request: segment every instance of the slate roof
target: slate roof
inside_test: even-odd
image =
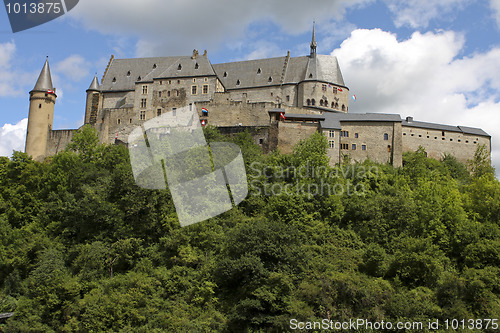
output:
[[[432,129],[437,130],[453,132],[483,136],[490,137],[488,134],[481,129],[462,126],[454,126],[434,123],[415,121],[409,121],[405,120],[402,122],[402,126],[420,128]]]
[[[44,65],[37,81],[32,91],[40,91],[45,92],[49,90],[54,90],[53,85],[52,83],[50,70],[48,60],[47,58],[46,61]]]
[[[383,122],[402,122],[400,115],[396,114],[369,113],[332,113],[328,112],[323,114],[325,116],[325,120],[321,122],[321,127],[325,129],[341,129],[341,121],[360,121]]]
[[[100,90],[99,83],[97,76],[96,74],[92,82],[87,91],[98,91]]]
[[[130,91],[135,90],[135,82],[153,82],[153,79],[160,78],[193,77],[191,76],[213,76],[215,73],[207,56],[199,55],[193,60],[191,56],[171,57],[135,58],[127,59],[113,59],[105,76],[102,81],[101,88],[102,91]]]
[[[281,84],[281,78],[285,64],[286,57],[271,58],[218,64],[213,65],[214,70],[226,89],[236,89],[258,87],[262,87]],[[306,56],[290,58],[286,68],[283,84],[296,84],[300,82],[310,80],[319,81],[323,81],[346,87],[336,57],[327,55],[317,55],[313,57]]]

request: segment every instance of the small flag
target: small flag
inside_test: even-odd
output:
[[[357,99],[355,95],[353,93],[352,98],[355,102]]]
[[[282,111],[280,114],[280,116],[284,121],[286,119],[284,114]]]
[[[47,92],[49,94],[54,94],[54,91],[49,89]]]
[[[202,120],[201,123],[202,126],[205,126],[206,124],[206,120]]]
[[[119,139],[118,138],[118,132],[115,137],[115,140]]]
[[[341,92],[344,90],[341,88],[339,86],[337,90]]]
[[[206,108],[202,108],[202,113],[204,114],[208,114],[208,110]]]

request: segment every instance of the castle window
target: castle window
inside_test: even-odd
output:
[[[355,133],[355,138],[358,138],[358,133]]]
[[[329,141],[329,148],[334,148],[334,141]]]
[[[121,119],[117,119],[117,124],[120,125],[121,123]]]
[[[273,80],[271,76],[268,78],[268,82],[272,82]]]
[[[240,85],[240,80],[237,80],[236,85]]]
[[[257,74],[261,74],[261,68],[258,68],[257,73]]]
[[[341,131],[340,136],[343,137],[349,137],[349,132],[347,131]]]
[[[349,145],[347,144],[341,144],[341,149],[346,150],[350,149],[349,148]]]
[[[207,82],[208,80],[208,78],[206,76],[204,79],[204,82]]]
[[[442,136],[445,136],[445,132],[443,130],[442,132]]]
[[[335,131],[331,130],[329,132],[329,137],[334,137],[335,133]]]
[[[310,106],[311,104],[311,100],[309,99],[307,99],[307,105]]]
[[[453,141],[452,137],[451,139],[450,137],[450,141]]]
[[[137,81],[141,81],[142,79],[140,75],[137,79]]]
[[[147,94],[148,92],[148,87],[147,85],[143,85],[142,88],[142,94]]]
[[[173,82],[170,80],[168,80],[168,84],[171,84]]]
[[[427,138],[430,138],[430,136],[427,136]]]
[[[474,140],[473,144],[477,144],[476,140],[475,142]]]
[[[466,139],[465,143],[469,143],[468,139],[467,141]]]
[[[41,109],[42,108],[42,104],[39,104],[39,108]]]
[[[167,97],[170,97],[170,93],[171,95],[170,91],[167,91]]]
[[[419,137],[422,137],[422,135],[419,135]]]
[[[362,145],[362,150],[366,150],[366,145]]]
[[[227,75],[227,72],[224,72],[223,77],[227,77],[228,73]]]
[[[194,68],[197,69],[199,69],[199,67],[198,63],[196,63]]]
[[[163,83],[164,82],[160,80],[159,83],[159,85],[162,85]]]
[[[413,137],[414,135],[412,132],[411,136]]]
[[[458,139],[458,142],[461,142],[461,139]]]
[[[356,144],[352,144],[352,150],[356,150]]]
[[[140,111],[140,120],[145,120],[146,118],[146,112],[144,111]]]
[[[320,106],[323,106],[323,100],[320,100]]]
[[[437,139],[437,137],[434,137],[434,139]]]
[[[156,69],[157,67],[157,65],[155,64],[153,64],[153,69]]]
[[[384,133],[384,140],[388,140],[388,134],[386,133]]]
[[[116,83],[117,79],[116,81],[116,77],[115,76],[112,80],[112,83]]]
[[[309,78],[313,78],[312,72],[310,75],[309,73]]]
[[[391,153],[389,152],[391,152],[391,147],[389,144],[387,147],[387,152]]]
[[[132,74],[131,73],[129,70],[127,73],[127,77],[128,77]]]
[[[160,97],[162,96],[162,92],[160,90],[158,93],[159,98]]]
[[[158,110],[157,108],[157,116],[161,116],[161,111],[162,111],[160,107]]]
[[[192,95],[196,95],[197,93],[197,86],[193,85],[191,88],[191,91]]]
[[[141,108],[146,108],[147,104],[147,100],[144,98],[142,99],[141,100],[141,105],[140,103]]]
[[[288,94],[286,97],[286,101],[289,102],[290,101],[290,97]]]
[[[313,99],[311,100],[312,106],[315,106],[315,99]]]
[[[402,134],[405,136],[408,134],[404,133]]]
[[[176,108],[172,108],[172,115],[175,116],[176,116]]]
[[[203,85],[203,88],[202,93],[204,94],[208,94],[208,92],[209,86],[207,85]]]
[[[177,70],[180,70],[178,71],[182,70],[182,66],[183,65],[179,64]]]
[[[322,84],[322,91],[325,91],[326,93],[327,89],[327,85],[326,84]]]
[[[337,94],[337,87],[333,87],[333,89],[332,90],[334,94]]]
[[[445,139],[446,138],[442,138],[443,142]]]
[[[132,123],[132,119],[130,117],[129,121],[130,125]]]
[[[179,90],[176,90],[176,96],[178,97],[180,94]]]
[[[324,101],[324,106],[327,107],[328,107],[328,101],[326,98]]]
[[[339,105],[337,101],[335,104],[335,108],[338,109],[339,107]]]
[[[197,82],[196,81],[196,78],[193,78],[193,83]]]
[[[342,107],[342,111],[345,111],[345,105],[343,103]]]

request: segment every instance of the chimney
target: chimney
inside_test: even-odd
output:
[[[413,117],[408,116],[407,118],[406,116],[406,120],[408,123],[413,122]]]

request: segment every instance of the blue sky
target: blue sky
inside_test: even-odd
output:
[[[337,55],[346,84],[358,99],[350,105],[350,112],[376,112],[399,113],[403,117],[411,115],[417,120],[482,128],[492,136],[493,164],[500,169],[500,100],[500,0],[452,0],[432,1],[410,0],[403,1],[389,0],[378,1],[366,0],[263,0],[245,1],[223,0],[212,1],[192,0],[175,1],[153,0],[144,1],[126,0],[83,0],[65,16],[35,28],[12,34],[5,10],[0,8],[0,155],[10,156],[12,149],[23,150],[29,102],[28,93],[33,87],[47,55],[58,97],[55,109],[54,129],[77,128],[82,124],[85,104],[85,92],[96,72],[100,79],[112,53],[118,58],[153,56],[190,55],[193,49],[206,50],[212,63],[286,55],[288,49],[294,57],[308,54],[312,24],[315,20],[319,53]]]

